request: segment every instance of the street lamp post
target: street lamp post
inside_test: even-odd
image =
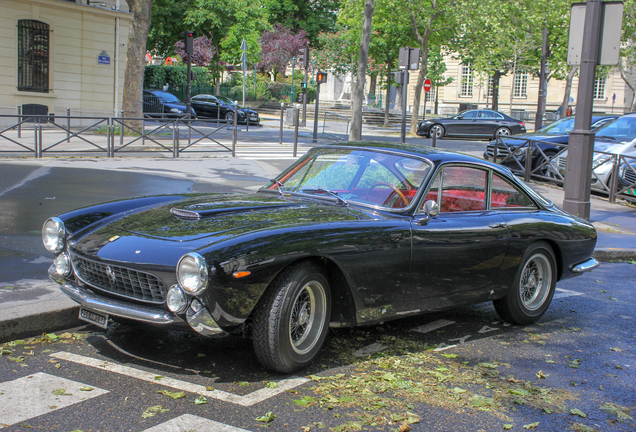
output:
[[[290,104],[294,103],[294,76],[296,60],[296,57],[292,57],[291,62],[292,60],[292,76],[291,93]]]

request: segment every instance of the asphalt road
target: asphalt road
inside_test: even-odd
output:
[[[636,280],[636,266],[624,263],[604,263],[596,271],[557,284],[557,295],[544,318],[536,326],[504,326],[489,303],[357,329],[332,329],[320,357],[306,370],[295,376],[274,375],[258,365],[248,338],[205,339],[194,335],[143,326],[130,327],[114,324],[106,331],[89,326],[60,332],[49,338],[4,344],[0,361],[0,423],[7,424],[6,431],[22,431],[29,428],[51,431],[146,431],[197,430],[233,432],[240,430],[257,431],[266,426],[275,431],[359,430],[468,431],[527,430],[634,431],[636,327],[631,280]]]

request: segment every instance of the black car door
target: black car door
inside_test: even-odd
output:
[[[427,307],[436,308],[451,304],[458,299],[488,286],[495,280],[504,260],[508,244],[508,231],[505,221],[497,210],[489,210],[487,197],[489,170],[463,165],[451,165],[439,170],[421,205],[428,200],[435,200],[439,205],[439,212],[437,216],[427,217],[422,210],[414,218],[412,224],[412,260],[410,285],[412,299],[427,299]]]
[[[210,117],[210,112],[209,107],[207,101],[207,97],[203,96],[198,96],[191,99],[191,105],[199,117]]]
[[[447,135],[466,136],[474,135],[475,126],[478,116],[478,110],[470,110],[462,113],[455,118],[449,121],[447,126],[445,123],[444,126],[446,129]]]

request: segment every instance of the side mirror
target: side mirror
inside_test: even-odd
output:
[[[439,206],[437,202],[433,200],[430,200],[426,201],[423,207],[423,211],[424,211],[426,215],[433,217],[438,215],[439,213]]]

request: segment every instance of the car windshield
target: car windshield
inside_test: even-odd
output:
[[[620,142],[630,142],[636,138],[636,116],[624,116],[602,126],[595,130],[596,138],[605,139]]]
[[[574,117],[567,117],[558,120],[538,130],[537,133],[551,134],[558,135],[566,134],[572,131],[574,127]]]
[[[233,100],[232,100],[229,98],[222,96],[216,96],[217,99],[223,103],[226,104],[233,106],[235,105]]]
[[[401,209],[410,205],[431,168],[431,164],[424,160],[397,154],[350,148],[320,148],[312,150],[263,189],[284,193],[316,195],[334,199],[336,194],[340,201],[393,209]]]
[[[151,94],[161,99],[165,102],[179,102],[179,99],[174,95],[170,93],[161,91],[156,91]]]

